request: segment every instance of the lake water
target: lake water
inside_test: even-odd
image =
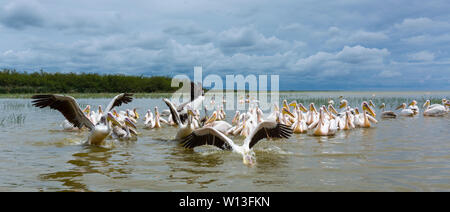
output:
[[[258,143],[255,147],[257,162],[253,167],[244,166],[240,154],[218,150],[212,147],[200,147],[193,151],[187,150],[170,140],[174,138],[176,128],[165,126],[160,129],[145,130],[141,119],[138,125],[140,134],[136,142],[122,142],[110,140],[113,145],[108,147],[100,147],[80,145],[87,137],[88,132],[64,132],[59,125],[65,118],[57,111],[32,107],[30,99],[0,99],[0,191],[450,191],[450,142],[449,138],[450,114],[443,117],[423,117],[422,112],[416,117],[402,117],[395,119],[385,119],[377,118],[379,122],[372,128],[367,129],[359,128],[348,131],[339,131],[334,137],[316,137],[305,134],[295,134],[289,139],[272,141],[264,140]],[[361,101],[372,99],[377,106],[385,101],[388,109],[393,109],[400,104],[415,99],[422,105],[426,99],[431,99],[435,103],[439,103],[442,98],[450,99],[450,92],[290,92],[280,94],[280,99],[295,100],[306,105],[313,101],[318,106],[327,102],[330,97],[338,104],[340,95],[347,99],[352,106],[360,105]],[[137,108],[142,117],[147,109],[152,109],[157,105],[161,110],[168,109],[159,97],[158,99],[138,99],[118,109]],[[100,103],[104,108],[110,99],[78,99],[81,105],[91,104],[95,109]],[[227,120],[231,119],[235,111],[227,111]]]

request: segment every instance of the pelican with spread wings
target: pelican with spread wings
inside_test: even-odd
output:
[[[223,150],[231,150],[240,154],[243,156],[243,163],[247,165],[251,165],[255,163],[254,153],[251,148],[261,140],[265,138],[289,138],[292,134],[292,130],[287,126],[283,124],[278,123],[274,121],[263,121],[257,125],[255,129],[251,132],[250,136],[246,137],[242,146],[237,145],[232,140],[216,129],[212,127],[206,127],[195,130],[188,136],[182,141],[182,145],[186,148],[192,149],[193,148],[204,145],[213,145]]]
[[[32,96],[33,101],[32,102],[33,106],[41,108],[49,107],[62,113],[67,120],[75,127],[81,129],[83,126],[89,129],[90,131],[87,142],[89,144],[96,145],[100,145],[110,133],[111,129],[108,121],[109,121],[115,124],[120,125],[110,111],[115,107],[124,104],[126,104],[132,101],[132,94],[122,93],[113,98],[106,108],[106,113],[100,118],[100,122],[95,125],[93,123],[83,112],[74,98],[70,96],[53,94],[36,95]]]

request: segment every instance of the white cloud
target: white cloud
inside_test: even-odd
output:
[[[434,53],[432,53],[428,51],[419,51],[421,52],[412,53],[407,55],[408,59],[411,61],[426,62],[433,61],[435,57]]]
[[[401,73],[394,71],[385,70],[381,72],[380,72],[379,76],[383,78],[389,78],[398,77],[402,75]]]

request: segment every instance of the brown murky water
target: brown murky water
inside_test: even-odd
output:
[[[252,167],[245,166],[240,155],[230,152],[219,151],[212,147],[202,147],[192,151],[186,150],[171,140],[177,130],[172,127],[150,130],[142,129],[142,120],[139,124],[141,134],[136,142],[126,142],[110,141],[113,145],[106,148],[80,145],[87,136],[87,132],[63,132],[59,124],[65,119],[59,112],[47,109],[40,109],[32,107],[29,99],[0,99],[0,191],[450,191],[450,144],[449,140],[450,114],[443,117],[427,117],[401,118],[386,120],[378,119],[379,123],[374,128],[340,131],[334,137],[315,137],[308,135],[293,135],[289,140],[263,141],[254,146],[258,164]],[[436,102],[443,98],[450,98],[450,92],[323,92],[297,93],[282,93],[279,97],[297,101],[307,104],[312,101],[318,105],[327,103],[329,96],[337,103],[341,94],[353,105],[357,105],[364,100],[373,99],[376,104],[386,103],[388,108],[392,109],[399,104],[416,99],[421,106],[426,98]],[[121,109],[137,107],[142,116],[146,110],[157,106],[161,109],[167,109],[161,99],[136,99],[131,103],[119,108]],[[79,103],[95,106],[99,104],[106,105],[110,99],[79,99]],[[235,113],[227,110],[228,119]]]

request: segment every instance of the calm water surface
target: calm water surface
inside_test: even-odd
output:
[[[334,137],[316,137],[308,135],[293,135],[289,140],[262,141],[255,146],[257,164],[252,167],[245,166],[240,155],[230,152],[221,151],[211,147],[200,147],[193,151],[186,150],[171,140],[176,132],[175,128],[166,126],[160,129],[145,130],[141,120],[139,124],[139,136],[137,142],[121,142],[109,140],[110,145],[106,147],[83,146],[79,143],[87,138],[87,132],[64,132],[59,125],[65,118],[58,112],[48,109],[39,109],[31,106],[31,101],[27,99],[0,99],[0,191],[450,191],[450,143],[449,139],[450,115],[442,117],[427,117],[401,118],[385,120],[378,118],[379,122],[374,128],[339,131]],[[364,100],[373,99],[375,104],[386,103],[388,109],[393,109],[398,105],[416,99],[421,106],[427,98],[438,104],[442,98],[450,99],[450,92],[325,92],[297,93],[280,93],[280,99],[296,100],[308,105],[312,100],[318,105],[327,103],[330,97],[337,103],[342,94],[354,107]],[[137,107],[142,117],[147,109],[157,106],[162,110],[167,108],[161,99],[136,99],[131,103],[118,109],[124,109]],[[95,107],[100,104],[105,107],[110,99],[78,99],[82,106],[89,104]],[[231,119],[235,111],[227,111],[227,120]]]

